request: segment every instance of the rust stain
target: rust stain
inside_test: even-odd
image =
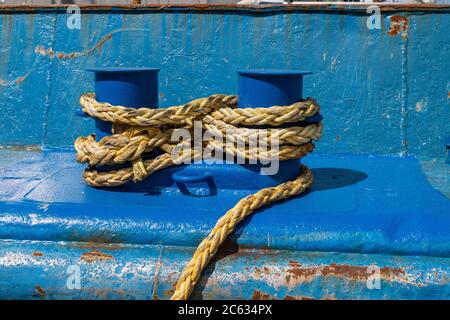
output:
[[[39,251],[34,251],[32,254],[33,256],[38,257],[42,257],[43,255],[43,253]]]
[[[264,274],[268,275],[269,273],[270,275],[270,269],[268,267],[264,266],[263,269]]]
[[[3,79],[0,79],[0,86],[6,87],[10,87],[14,85],[18,85],[25,81],[27,78],[31,73],[33,71],[36,64],[36,59],[35,61],[32,68],[25,74],[14,79],[10,81],[7,81]]]
[[[91,47],[84,50],[67,53],[65,52],[56,52],[51,48],[47,49],[41,46],[35,47],[35,53],[42,56],[48,56],[52,59],[55,57],[62,60],[67,59],[71,59],[83,57],[88,55],[102,47],[107,41],[111,40],[114,35],[119,33],[133,31],[149,31],[149,29],[137,28],[120,28],[110,32],[102,37],[98,42]]]
[[[450,91],[448,91],[447,96],[448,99],[450,99]]]
[[[36,284],[35,289],[39,295],[40,297],[44,297],[46,296],[46,292],[38,285],[37,286]]]
[[[258,290],[254,290],[251,299],[254,300],[269,300],[274,298],[270,295],[266,293],[262,292]]]
[[[93,249],[100,248],[110,250],[122,249],[125,245],[118,243],[122,241],[122,240],[116,237],[112,237],[110,233],[95,233],[87,235],[80,235],[77,231],[73,231],[69,237],[70,242],[69,246],[79,248],[89,248]],[[68,244],[64,244],[65,247]]]
[[[254,300],[280,300],[274,296],[256,289],[253,292],[251,299]],[[315,298],[308,296],[300,296],[286,295],[286,296],[280,299],[281,300],[316,300]],[[331,300],[331,299],[327,297],[322,300]]]
[[[35,53],[36,54],[40,56],[48,56],[52,59],[54,58],[55,54],[53,49],[51,48],[47,49],[42,46],[37,46],[34,51]]]
[[[326,277],[331,276],[360,281],[367,281],[369,275],[368,270],[368,266],[356,266],[341,264],[335,264],[303,267],[300,263],[291,261],[289,264],[290,268],[286,270],[287,281],[289,282],[291,279],[303,282],[307,282],[311,281],[318,276],[322,276]],[[404,269],[396,268],[384,267],[379,269],[381,278],[390,281],[398,281],[402,282],[406,281]]]
[[[295,261],[292,261],[292,260],[288,262],[288,265],[292,267],[301,267],[301,264],[299,262]]]
[[[115,259],[112,257],[114,256],[98,251],[99,250],[94,250],[92,251],[83,253],[80,259],[86,262],[91,263],[97,261],[106,261]]]
[[[387,32],[389,36],[395,36],[401,33],[402,38],[406,38],[407,37],[408,27],[408,18],[404,16],[399,16],[395,15],[390,17],[390,28]]]
[[[295,288],[302,284],[311,282],[318,278],[326,278],[333,277],[342,279],[346,281],[355,282],[367,282],[369,278],[373,273],[370,271],[369,266],[356,266],[344,264],[336,264],[336,263],[321,265],[309,265],[305,266],[296,261],[290,261],[286,267],[281,267],[278,265],[271,266],[269,265],[262,268],[254,267],[253,279],[262,280],[274,288],[286,288],[290,290]],[[381,267],[379,272],[382,280],[389,282],[393,282],[410,285],[418,287],[424,286],[424,284],[412,274],[407,272],[408,267],[397,268],[393,267]]]
[[[85,243],[70,243],[69,246],[77,248],[86,249],[90,249],[95,250],[99,249],[114,250],[119,250],[124,248],[124,246],[120,244],[110,243],[109,243],[87,242]],[[64,245],[67,246],[67,244]]]
[[[92,47],[82,51],[78,52],[67,53],[61,52],[56,53],[57,58],[60,59],[71,59],[85,56],[96,50],[100,48],[104,43],[112,38],[113,34],[119,32],[119,30],[116,30],[106,35],[102,38]]]

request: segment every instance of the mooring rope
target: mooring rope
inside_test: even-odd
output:
[[[81,95],[80,103],[84,112],[93,117],[113,124],[113,134],[96,141],[94,135],[77,138],[74,144],[79,162],[89,164],[83,175],[87,184],[93,187],[110,187],[119,186],[132,181],[140,182],[156,171],[183,163],[186,160],[193,161],[205,159],[205,151],[218,150],[225,155],[244,158],[250,161],[298,159],[313,151],[314,147],[312,141],[320,139],[322,132],[322,123],[314,123],[303,126],[295,126],[296,122],[302,121],[319,113],[321,107],[311,98],[286,106],[275,106],[268,108],[237,108],[237,96],[217,94],[194,100],[184,105],[158,109],[142,108],[135,109],[98,102],[92,93]],[[175,300],[188,299],[200,277],[202,272],[216,253],[221,244],[234,230],[237,225],[256,210],[275,202],[295,196],[302,193],[311,186],[313,179],[312,172],[302,164],[298,178],[273,187],[265,188],[240,200],[237,204],[221,217],[207,237],[201,242],[179,278],[171,299]],[[179,142],[172,138],[174,130],[182,128],[192,133],[198,120],[201,124],[201,128],[210,132],[213,138],[202,141],[200,148],[191,148],[191,141]],[[129,167],[108,171],[97,171],[95,165],[114,165],[128,163]],[[144,159],[143,156],[155,150],[162,154],[150,159]],[[263,133],[258,129],[237,126],[272,126]],[[253,139],[258,138],[258,146],[247,143]],[[277,127],[291,122],[291,127]],[[227,144],[216,138],[226,138]],[[277,142],[277,147],[273,146],[273,141]]]

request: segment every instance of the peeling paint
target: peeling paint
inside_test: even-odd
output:
[[[255,279],[264,279],[275,288],[286,287],[291,289],[297,287],[302,284],[311,282],[317,278],[324,278],[331,277],[340,278],[348,281],[367,282],[369,276],[368,269],[369,266],[360,266],[340,264],[333,263],[328,265],[310,265],[304,266],[296,261],[289,261],[287,269],[277,266],[265,266],[263,274],[259,268],[254,267],[254,275]],[[392,268],[387,266],[380,268],[380,276],[382,280],[394,283],[401,283],[419,287],[427,284],[418,280],[414,273],[409,273],[403,268]]]
[[[90,242],[72,242],[68,245],[77,248],[86,249],[90,249],[94,250],[94,251],[98,249],[115,250],[119,250],[124,249],[124,245],[123,244],[113,243]]]
[[[267,300],[272,299],[271,295],[262,292],[258,290],[254,290],[251,299],[254,300]]]
[[[215,263],[203,274],[193,295],[193,299],[273,299],[296,300],[323,299],[375,299],[415,297],[441,298],[448,297],[450,292],[448,258],[392,256],[288,251],[275,251],[271,254],[257,258],[250,254],[246,255],[230,255]],[[39,285],[46,298],[55,299],[67,298],[84,299],[167,299],[173,292],[173,288],[184,266],[190,259],[195,248],[189,248],[180,246],[126,245],[124,250],[117,251],[113,260],[104,260],[100,258],[104,263],[81,264],[81,280],[84,288],[80,291],[69,290],[66,285],[67,267],[76,263],[82,253],[80,249],[66,242],[14,241],[9,240],[0,242],[0,258],[9,256],[8,268],[1,264],[0,282],[10,284],[0,289],[0,297],[19,298],[30,299],[30,287],[33,297],[42,298],[35,286]],[[382,290],[367,290],[365,268],[370,265],[379,265],[382,279]],[[12,274],[23,281],[19,287],[8,281]],[[46,256],[34,257],[31,252],[43,252]],[[56,257],[61,257],[57,263],[49,264]],[[94,253],[94,262],[102,254]],[[406,281],[398,282],[398,278]]]
[[[28,254],[13,252],[8,252],[0,257],[0,267],[11,267],[19,265],[23,265],[25,266],[30,265],[50,267],[59,266],[64,265],[64,260],[61,258],[42,259],[41,257]]]
[[[115,259],[112,257],[114,256],[98,251],[99,250],[94,250],[90,252],[83,253],[80,259],[80,260],[90,263],[98,261],[106,261]]]
[[[333,264],[321,266],[310,266],[304,267],[299,263],[295,261],[291,261],[289,264],[290,268],[286,271],[287,275],[295,278],[295,280],[299,280],[303,282],[309,282],[316,277],[320,275],[326,277],[330,276],[346,278],[352,280],[366,282],[368,278],[368,266],[358,266]],[[394,268],[384,267],[380,269],[380,275],[382,279],[389,281],[403,282],[407,281],[405,278],[405,270],[398,268]]]
[[[418,113],[426,111],[427,105],[428,104],[426,99],[422,101],[418,101],[415,106],[416,112],[418,112]]]

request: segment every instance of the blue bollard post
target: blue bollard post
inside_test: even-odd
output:
[[[138,190],[157,191],[161,188],[177,186],[184,193],[190,195],[214,195],[218,189],[259,189],[277,185],[282,182],[296,178],[299,173],[299,160],[293,160],[281,161],[278,172],[273,175],[261,175],[262,164],[209,164],[202,162],[168,168],[154,173],[151,178],[137,184],[129,184],[124,188]],[[96,99],[101,102],[107,102],[113,105],[120,105],[133,108],[146,107],[158,107],[158,84],[157,77],[159,69],[139,68],[97,68],[87,70],[95,73],[95,87]],[[289,105],[302,99],[303,87],[303,77],[311,73],[288,70],[246,70],[239,72],[239,107],[244,108],[269,107],[276,105]],[[96,136],[97,140],[111,134],[111,124],[96,119]],[[317,122],[321,121],[321,115],[310,118],[301,123],[286,124],[291,126]],[[100,166],[96,169],[103,171],[108,171],[122,166]],[[201,192],[191,192],[192,188]],[[230,179],[231,175],[235,179]]]
[[[238,103],[240,108],[251,108],[279,106],[285,106],[290,105],[303,99],[303,77],[312,73],[295,70],[256,69],[254,70],[242,70],[238,71],[239,77],[239,101]],[[272,180],[278,183],[296,178],[299,172],[299,160],[292,160],[280,161],[280,167],[278,173],[272,176]],[[311,123],[318,123],[322,118],[319,114],[301,123],[294,123],[284,124],[282,127],[303,125]],[[254,170],[256,166],[246,165],[247,168]],[[257,169],[262,165],[256,165]]]
[[[239,107],[243,108],[270,107],[276,105],[289,105],[303,99],[303,77],[313,73],[294,70],[281,70],[259,69],[253,70],[242,70],[238,71],[239,77]]]
[[[149,108],[158,108],[158,75],[159,69],[155,68],[91,68],[86,70],[95,73],[95,88],[96,100],[100,102],[107,102],[113,105],[119,105],[134,108],[146,107]],[[95,119],[96,127],[96,139],[98,141],[104,137],[111,134],[111,123]]]

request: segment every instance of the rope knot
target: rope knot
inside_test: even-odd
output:
[[[74,144],[77,154],[77,161],[89,164],[83,175],[87,184],[94,187],[111,187],[118,186],[131,182],[140,182],[156,171],[189,161],[194,161],[209,158],[229,156],[233,159],[243,158],[247,161],[264,161],[298,159],[313,151],[314,147],[313,142],[321,137],[323,127],[321,122],[304,125],[298,123],[319,113],[320,107],[312,97],[287,106],[275,106],[268,108],[237,108],[238,100],[237,96],[231,95],[215,94],[205,98],[196,99],[183,105],[160,109],[142,108],[134,109],[96,101],[95,96],[90,93],[80,96],[80,103],[84,112],[100,120],[113,123],[113,134],[97,142],[94,135],[77,138]],[[236,226],[255,211],[274,202],[290,198],[302,193],[311,186],[313,179],[311,171],[305,166],[301,166],[296,179],[282,183],[277,186],[263,189],[242,199],[222,217],[218,221],[210,233],[199,245],[190,261],[181,274],[171,299],[187,299],[193,290],[204,269],[217,252],[220,245],[232,233]],[[202,138],[204,130],[210,135],[198,145],[190,139],[184,141],[177,141],[176,130],[185,130],[190,134],[196,129],[195,125],[198,120],[201,124]],[[94,167],[98,165],[113,165],[130,163],[129,167],[99,173]],[[279,127],[288,123],[289,127]]]

